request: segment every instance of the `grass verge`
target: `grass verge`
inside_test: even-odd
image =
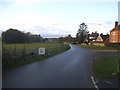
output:
[[[106,51],[108,50],[104,51],[97,51],[96,49],[96,52],[101,53],[116,53],[117,55],[118,51]]]
[[[95,62],[94,60],[92,67],[93,71],[93,75],[94,74],[96,78],[117,78],[117,75],[114,73],[117,73],[118,67],[118,57],[116,56],[112,57],[107,57],[95,59]]]
[[[80,47],[85,48],[98,50],[116,50],[116,48],[110,47],[100,46],[88,45],[79,45]]]

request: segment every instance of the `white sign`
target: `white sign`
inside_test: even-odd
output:
[[[45,54],[45,48],[38,48],[38,54],[41,54],[39,55],[44,54]]]

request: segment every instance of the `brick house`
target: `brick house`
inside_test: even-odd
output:
[[[120,24],[119,26],[117,21],[115,22],[115,26],[110,32],[110,37],[109,42],[112,43],[120,43]]]

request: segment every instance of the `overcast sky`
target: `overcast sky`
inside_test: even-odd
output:
[[[71,34],[74,38],[76,34],[80,24],[83,22],[87,24],[85,25],[88,25],[88,31],[92,32],[97,31],[98,33],[102,33],[107,34],[114,26],[114,22],[118,20],[118,1],[120,0],[0,0],[0,31],[5,31],[9,29],[9,28],[13,28],[26,32],[30,32],[34,34],[41,34],[41,36],[46,37],[55,37],[66,36],[69,34]]]

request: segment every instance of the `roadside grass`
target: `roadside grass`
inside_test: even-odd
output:
[[[116,48],[110,47],[100,46],[88,45],[79,45],[80,47],[89,49],[98,50],[118,50]]]
[[[93,73],[95,76],[95,77],[100,79],[101,78],[117,78],[117,76],[118,75],[114,74],[118,72],[118,57],[116,56],[111,56],[113,57],[109,57],[99,58],[95,59],[95,60],[92,65]]]
[[[99,51],[95,50],[99,53],[116,53],[117,55],[118,51],[106,51],[108,50],[104,51]]]
[[[56,48],[56,50],[54,50],[51,52],[47,54],[43,55],[35,55],[29,56],[22,58],[14,59],[16,60],[12,59],[14,60],[9,64],[3,66],[3,70],[7,70],[13,68],[14,68],[27,64],[37,61],[43,60],[49,58],[47,57],[51,57],[65,51],[71,48],[69,46],[65,47],[63,46],[60,48]],[[47,46],[53,46],[58,44],[59,43],[55,44],[56,43],[52,44],[45,45]],[[40,45],[42,46],[46,44],[44,44]]]
[[[117,78],[117,74],[116,74],[118,71],[118,57],[116,56],[109,56],[111,57],[106,57],[96,58],[93,63],[92,66],[93,73],[95,77],[96,78],[100,78],[98,79],[102,78],[100,79],[107,78]],[[104,53],[102,54],[107,53],[118,53],[117,48],[109,47],[101,46],[87,45],[79,45],[80,47],[85,48],[92,50],[94,50],[99,53]]]

